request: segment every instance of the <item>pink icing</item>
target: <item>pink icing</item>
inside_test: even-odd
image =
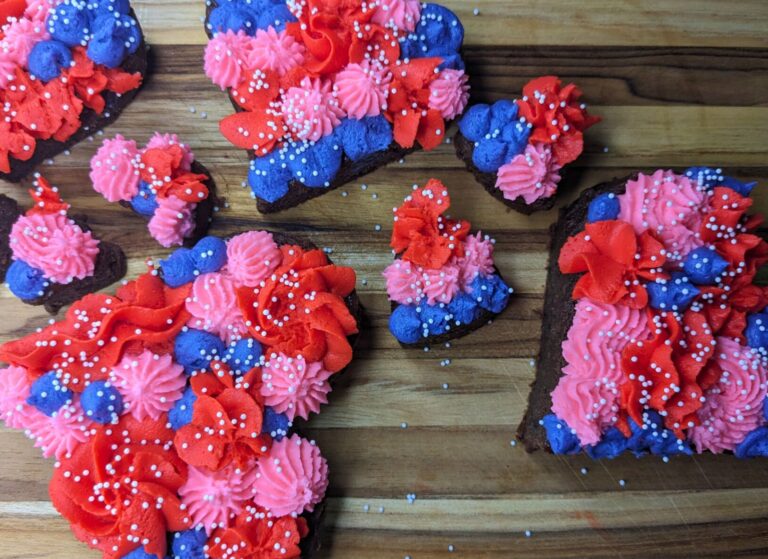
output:
[[[47,278],[56,283],[64,284],[93,275],[98,249],[99,241],[93,238],[92,234],[83,230],[61,213],[53,214],[36,213],[21,216],[12,227],[10,241],[14,259],[22,260],[31,266],[42,271]]]
[[[28,423],[24,426],[25,432],[34,442],[34,446],[41,449],[45,458],[53,457],[60,459],[74,452],[77,447],[86,441],[90,435],[93,424],[87,420],[78,403],[63,406],[51,418],[35,410],[31,415]]]
[[[278,32],[271,25],[267,30],[258,29],[255,36],[250,43],[250,49],[246,56],[247,63],[249,68],[257,68],[264,71],[272,71],[282,76],[292,69],[303,64],[305,57],[305,47],[284,31]]]
[[[430,108],[440,111],[443,117],[447,120],[452,120],[464,111],[469,101],[469,88],[468,77],[463,70],[447,69],[443,69],[439,74],[436,79],[430,83],[430,91],[429,104]]]
[[[328,469],[326,461],[315,444],[294,434],[290,437],[273,443],[268,454],[258,461],[258,472],[255,484],[255,503],[269,510],[274,516],[284,516],[290,514],[300,514],[306,511],[312,512],[315,506],[323,500],[328,484]]]
[[[521,197],[525,200],[526,204],[531,204],[539,199],[551,196],[556,192],[558,184],[561,178],[559,172],[560,166],[555,162],[550,148],[542,144],[529,144],[523,153],[515,156],[511,162],[502,166],[498,172],[496,187],[502,191],[505,198],[511,200]]]
[[[243,30],[236,32],[228,31],[216,34],[209,42],[205,50],[204,63],[205,74],[217,85],[223,90],[236,87],[241,83],[251,45],[251,39]]]
[[[148,418],[156,421],[163,413],[172,409],[175,402],[182,396],[186,383],[183,367],[174,362],[170,355],[157,355],[146,349],[141,354],[125,355],[122,359],[110,372],[110,382],[121,394],[127,411],[138,421]]]
[[[618,218],[631,224],[638,234],[650,229],[658,234],[665,245],[668,260],[674,262],[683,260],[690,251],[702,245],[699,234],[703,213],[709,201],[706,193],[687,177],[678,175],[670,171],[658,170],[652,175],[639,174],[638,178],[627,182],[625,194],[619,195],[621,211]]]
[[[390,72],[369,61],[365,60],[361,64],[351,63],[336,75],[334,89],[338,97],[340,106],[350,117],[358,120],[370,116],[377,116],[385,110],[388,91],[392,76]]]
[[[5,27],[5,35],[0,42],[0,57],[8,60],[24,68],[28,67],[27,66],[29,55],[36,44],[51,38],[46,29],[44,22],[23,18],[12,22]]]
[[[191,170],[195,157],[189,145],[181,142],[177,134],[162,134],[156,131],[144,148],[145,150],[158,149],[167,149],[175,145],[179,146],[184,154],[180,166],[180,170],[187,172]]]
[[[763,424],[763,405],[767,391],[768,376],[765,365],[759,354],[750,348],[742,346],[731,338],[717,337],[716,359],[723,372],[719,382],[706,393],[704,403],[698,414],[701,424],[689,430],[691,440],[700,454],[705,450],[715,453],[734,450],[744,439],[749,432]]]
[[[402,304],[410,304],[414,303],[421,297],[422,291],[421,275],[415,271],[415,267],[408,261],[398,259],[388,266],[383,272],[386,282],[386,289],[390,300]]]
[[[457,261],[460,273],[459,278],[461,288],[466,292],[471,291],[471,285],[476,276],[480,274],[485,275],[489,275],[495,273],[494,258],[493,260],[494,246],[493,241],[487,236],[483,236],[480,231],[475,235],[470,235],[466,238],[464,246],[464,256]]]
[[[332,390],[328,381],[332,373],[324,368],[321,362],[306,362],[302,356],[292,358],[282,353],[272,358],[262,369],[262,380],[261,393],[267,405],[273,408],[279,413],[285,413],[291,421],[297,416],[308,419],[310,412],[319,413],[321,404],[327,404],[327,394]]]
[[[372,17],[372,22],[382,26],[392,27],[399,30],[410,32],[414,31],[420,18],[421,8],[421,4],[420,0],[378,0],[377,6]]]
[[[90,178],[94,189],[110,202],[129,201],[138,194],[139,189],[140,177],[136,162],[138,151],[136,143],[132,140],[126,140],[123,136],[118,134],[113,140],[106,139],[91,161]]]
[[[562,343],[563,355],[566,362],[561,379],[552,394],[552,411],[574,431],[583,445],[596,444],[600,439],[601,433],[616,422],[620,395],[619,387],[623,380],[620,364],[620,353],[632,340],[644,340],[650,337],[646,316],[642,311],[624,306],[602,304],[582,299],[577,302],[575,315],[566,340]]]
[[[282,255],[271,234],[264,231],[250,231],[231,238],[227,243],[227,272],[237,285],[242,285],[255,287],[272,273],[280,264],[282,260]]]
[[[192,212],[193,206],[172,195],[165,198],[157,198],[158,206],[148,225],[150,234],[165,248],[183,244],[184,239],[193,232],[195,225]]]
[[[38,21],[45,21],[51,8],[60,4],[62,0],[27,0],[27,7],[24,14],[24,17]]]
[[[186,302],[186,308],[192,316],[187,323],[188,327],[207,331],[215,334],[226,341],[232,341],[240,339],[247,329],[236,299],[235,282],[221,273],[209,273],[197,277],[193,284],[192,291]]]
[[[26,399],[29,395],[31,384],[27,376],[27,372],[25,368],[12,365],[7,368],[0,369],[0,419],[5,422],[8,427],[15,429],[24,429],[29,423],[30,417],[38,411],[27,404]]]
[[[344,115],[344,111],[340,108],[338,99],[333,95],[331,82],[305,77],[301,82],[301,87],[290,87],[283,97],[282,104],[283,116],[288,127],[295,139],[311,141],[316,141],[329,134],[340,124],[340,120]]]
[[[255,490],[254,483],[256,475],[256,468],[255,464],[243,470],[231,465],[215,472],[190,466],[188,472],[188,478],[185,484],[179,488],[179,495],[188,512],[195,527],[203,527],[208,535],[218,527],[226,527],[231,519],[242,511],[254,494]]]
[[[459,291],[460,287],[459,283],[460,269],[454,262],[450,262],[438,269],[423,269],[422,276],[423,294],[426,296],[428,305],[433,305],[441,303],[448,304]]]
[[[0,88],[5,89],[15,78],[15,71],[17,67],[16,63],[4,56],[0,52]]]

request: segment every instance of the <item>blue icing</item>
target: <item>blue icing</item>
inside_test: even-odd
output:
[[[490,126],[488,132],[493,133],[497,130],[500,131],[506,126],[513,121],[517,121],[519,110],[518,105],[513,100],[503,99],[494,103],[491,107],[491,115]]]
[[[152,192],[149,184],[142,180],[139,186],[139,192],[131,201],[131,205],[134,211],[143,216],[148,217],[152,217],[159,206],[156,199],[156,195]]]
[[[656,412],[647,410],[643,414],[644,425],[640,426],[630,419],[629,423],[632,434],[628,441],[627,448],[638,457],[650,452],[655,455],[670,456],[680,454],[691,455],[693,451],[687,442],[677,438],[671,430],[665,428],[662,417]]]
[[[20,299],[27,301],[36,299],[44,295],[46,288],[50,285],[44,274],[41,270],[34,268],[22,260],[17,260],[12,262],[6,273],[6,281],[11,292]]]
[[[587,221],[590,223],[617,219],[620,212],[620,203],[618,197],[613,193],[603,193],[590,202],[588,209]]]
[[[171,287],[176,288],[192,281],[197,277],[195,261],[191,250],[186,248],[179,248],[169,255],[167,259],[159,261],[163,281]]]
[[[416,307],[412,305],[400,305],[395,308],[390,316],[389,323],[389,328],[394,337],[403,344],[412,344],[420,341],[422,328],[420,315],[416,312]]]
[[[405,43],[406,57],[413,58],[418,58],[439,56],[446,57],[457,54],[462,46],[464,35],[464,29],[458,17],[450,10],[440,5],[427,3],[423,5],[420,19],[413,33],[409,35]]]
[[[491,138],[483,140],[476,145],[472,155],[473,162],[480,171],[488,173],[496,173],[500,167],[508,162],[509,147],[505,142],[498,138]]]
[[[615,458],[621,454],[627,449],[628,444],[628,440],[616,427],[610,427],[602,436],[599,442],[594,445],[585,447],[586,452],[592,459],[611,459]]]
[[[722,186],[730,188],[738,193],[743,196],[747,197],[751,196],[753,189],[759,184],[755,181],[747,183],[731,177],[724,177],[722,182]]]
[[[469,108],[461,119],[458,126],[462,135],[469,140],[475,142],[481,141],[485,135],[489,133],[491,125],[491,107],[486,104],[478,104]]]
[[[750,432],[745,438],[734,450],[734,455],[738,458],[745,458],[764,457],[768,456],[768,426],[762,426]]]
[[[196,396],[191,387],[188,386],[180,399],[176,401],[173,407],[168,413],[168,418],[172,429],[177,430],[191,422],[193,415],[193,406],[196,400]]]
[[[171,546],[172,556],[168,559],[207,559],[205,548],[208,538],[203,529],[195,529],[174,533],[171,542]]]
[[[478,318],[480,311],[477,301],[470,295],[466,293],[460,292],[453,298],[447,306],[447,310],[452,316],[453,321],[458,325],[466,325],[471,323]]]
[[[208,369],[211,360],[219,356],[223,357],[225,353],[225,347],[223,341],[217,336],[211,333],[196,329],[191,328],[179,333],[175,340],[174,346],[175,360],[180,364],[184,366],[187,373]]]
[[[235,374],[244,374],[260,363],[260,359],[263,353],[263,349],[260,343],[256,340],[252,338],[244,338],[233,343],[227,348],[224,358],[224,360]]]
[[[540,421],[545,429],[548,441],[551,449],[554,454],[575,454],[579,452],[581,448],[578,438],[568,426],[565,422],[560,420],[553,414],[548,414]]]
[[[283,151],[281,150],[252,160],[248,177],[250,187],[254,195],[271,203],[277,201],[288,193],[289,184],[292,179],[292,174],[287,162]]]
[[[223,239],[213,236],[207,236],[198,241],[192,250],[190,255],[196,269],[199,273],[210,273],[217,272],[227,263],[227,254],[226,243]]]
[[[768,398],[767,396],[764,400],[763,405],[763,415],[765,420],[768,421]]]
[[[148,553],[145,551],[143,547],[138,547],[132,551],[124,555],[123,555],[121,559],[160,559],[157,555]]]
[[[73,60],[70,48],[62,42],[55,40],[50,40],[37,43],[33,48],[29,56],[28,63],[29,73],[46,83],[58,77],[61,73],[63,68],[69,67]]]
[[[285,4],[274,4],[270,5],[260,12],[258,19],[258,28],[265,29],[271,26],[277,31],[280,32],[285,29],[286,23],[298,21],[296,19]]]
[[[724,259],[714,250],[704,247],[700,247],[690,252],[683,263],[683,269],[693,283],[700,285],[713,285],[728,266],[728,262]]]
[[[416,308],[420,315],[422,332],[423,337],[433,336],[445,334],[450,328],[450,316],[448,311],[444,305],[430,305],[423,303]]]
[[[680,273],[674,273],[671,280],[657,280],[654,282],[649,282],[646,286],[649,296],[649,303],[652,308],[659,310],[663,310],[684,311],[700,293],[700,290],[691,283],[686,276]]]
[[[73,396],[73,392],[60,383],[56,373],[52,371],[40,377],[33,383],[30,389],[30,394],[26,400],[29,405],[33,406],[46,415],[51,416],[63,406],[72,400]]]
[[[459,53],[453,53],[455,54],[442,55],[443,61],[438,67],[439,70],[451,69],[464,71],[466,67],[463,59]]]
[[[257,12],[250,8],[231,2],[221,4],[210,13],[208,25],[214,33],[223,32],[230,30],[235,31],[243,30],[247,35],[254,36],[259,26],[259,17]]]
[[[85,3],[74,0],[66,0],[49,12],[46,22],[47,28],[52,38],[70,47],[81,45],[85,46],[90,28],[90,15],[88,11],[84,9]]]
[[[524,152],[528,142],[531,133],[531,129],[527,124],[521,123],[518,119],[503,127],[501,134],[501,138],[507,145],[507,154],[508,162],[515,156]]]
[[[330,134],[315,142],[300,143],[293,147],[288,156],[288,165],[294,178],[306,186],[312,188],[327,188],[336,176],[341,166],[343,153],[342,147],[334,134]]]
[[[288,417],[284,414],[278,413],[271,407],[265,405],[264,412],[262,430],[262,434],[268,434],[277,441],[281,441],[283,437],[287,436],[289,430],[292,424]]]
[[[127,15],[130,11],[130,0],[89,0],[87,7],[91,14],[92,19],[95,20],[104,14],[114,14]]]
[[[117,67],[123,62],[127,55],[135,53],[141,42],[141,32],[136,20],[129,16],[114,13],[103,15],[95,21],[95,33],[88,46],[87,56],[95,62],[99,63],[111,68]]]
[[[745,330],[745,335],[747,340],[747,344],[751,347],[757,349],[763,348],[768,349],[768,312],[764,312],[749,315],[747,318],[747,326]]]
[[[474,279],[471,285],[471,293],[481,308],[485,309],[495,314],[502,312],[508,304],[510,293],[510,289],[499,275],[496,274],[485,276],[481,274]]]
[[[81,395],[80,402],[81,406],[87,417],[100,424],[106,424],[116,422],[123,409],[123,401],[120,392],[114,387],[110,385],[105,381],[94,381],[85,388]]]
[[[737,179],[723,175],[722,170],[705,167],[691,167],[685,171],[684,175],[697,182],[706,188],[712,188],[719,186],[730,188],[743,196],[750,196],[752,191],[757,184],[757,182],[746,183]]]
[[[345,154],[353,161],[357,161],[371,154],[388,149],[393,140],[393,132],[392,127],[385,117],[381,116],[367,117],[360,120],[350,118],[344,119],[334,132],[343,148]]]

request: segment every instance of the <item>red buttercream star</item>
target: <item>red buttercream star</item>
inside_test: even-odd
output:
[[[216,530],[209,539],[208,555],[213,559],[296,559],[301,556],[300,541],[309,534],[306,520],[302,517],[295,518],[288,516],[278,518],[270,517],[264,510],[254,506],[249,506],[236,518],[232,526],[227,529]]]

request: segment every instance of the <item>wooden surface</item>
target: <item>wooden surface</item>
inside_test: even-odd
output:
[[[546,260],[547,229],[556,212],[526,218],[509,212],[474,183],[447,145],[430,154],[421,153],[297,209],[262,219],[242,185],[247,157],[218,136],[217,121],[232,110],[225,96],[205,79],[201,70],[203,1],[144,0],[133,3],[153,46],[156,72],[136,102],[111,129],[143,141],[156,129],[179,132],[213,173],[230,206],[219,214],[213,232],[223,234],[261,227],[284,230],[334,249],[333,258],[358,270],[360,294],[370,317],[355,364],[307,431],[318,440],[332,467],[325,557],[357,559],[535,557],[684,557],[768,555],[768,470],[765,459],[741,463],[727,457],[621,459],[594,463],[583,457],[529,456],[510,443],[523,412],[537,351]],[[517,95],[527,78],[553,72],[582,85],[593,111],[606,119],[589,133],[589,152],[581,161],[580,188],[632,170],[664,166],[719,165],[740,178],[768,181],[768,5],[765,0],[513,0],[446,0],[462,16],[467,29],[467,59],[477,101]],[[432,177],[446,181],[456,203],[452,212],[497,237],[497,265],[518,292],[510,308],[495,324],[462,340],[428,352],[400,350],[386,330],[388,305],[380,272],[392,259],[387,246],[392,210],[411,186]],[[0,559],[85,559],[98,557],[76,541],[46,499],[51,466],[22,435],[0,427]],[[41,170],[64,190],[76,210],[88,212],[102,238],[122,243],[130,257],[129,276],[142,271],[144,257],[165,254],[148,237],[142,220],[116,205],[109,206],[89,188],[86,164],[100,141],[98,137]],[[2,287],[0,340],[20,336],[48,320],[41,311],[18,303]],[[0,184],[0,191],[22,197],[21,188]],[[759,209],[768,210],[768,195],[758,194]]]

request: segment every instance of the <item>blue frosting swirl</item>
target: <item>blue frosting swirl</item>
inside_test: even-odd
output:
[[[566,423],[558,418],[553,414],[548,414],[541,420],[541,424],[545,429],[548,441],[551,449],[554,454],[562,454],[566,455],[579,453],[581,447],[578,438],[572,430],[568,427]]]
[[[734,455],[738,458],[745,458],[764,457],[768,456],[768,426],[762,426],[748,433],[744,440],[734,449]]]
[[[342,147],[334,132],[315,142],[297,143],[288,154],[288,165],[293,177],[306,186],[312,188],[327,188],[336,176],[341,166],[343,153]]]
[[[51,371],[38,378],[32,385],[30,389],[30,393],[26,400],[29,405],[33,406],[46,415],[51,416],[63,406],[72,400],[73,396],[73,392],[61,383],[56,372]]]
[[[420,315],[422,333],[423,337],[442,335],[449,331],[451,326],[450,322],[451,317],[444,304],[430,305],[423,303],[417,307],[417,311]]]
[[[401,46],[401,57],[408,58],[443,57],[446,64],[453,68],[463,69],[464,63],[458,55],[464,39],[464,29],[458,17],[451,10],[440,5],[428,3],[423,5],[420,19],[413,33],[409,34]]]
[[[276,412],[272,407],[265,406],[264,411],[262,430],[262,434],[269,434],[274,440],[279,441],[287,435],[292,424],[287,415]]]
[[[175,402],[173,407],[168,413],[168,418],[172,429],[177,430],[191,422],[193,415],[193,407],[197,398],[191,387],[187,386],[181,398]]]
[[[168,258],[159,262],[160,268],[162,273],[161,277],[166,284],[173,288],[179,287],[194,280],[197,276],[197,271],[195,261],[192,250],[185,248],[179,248],[170,254]]]
[[[207,559],[205,548],[208,538],[203,528],[197,530],[193,529],[180,532],[174,533],[171,539],[171,547],[172,555],[169,559]]]
[[[655,411],[646,410],[643,414],[644,424],[640,426],[630,419],[629,423],[632,434],[628,441],[627,448],[639,457],[649,453],[656,455],[671,456],[680,454],[691,455],[693,451],[687,442],[677,438],[672,431],[664,427],[663,418]]]
[[[601,221],[616,220],[620,213],[620,203],[618,197],[613,193],[603,193],[590,202],[588,209],[587,222],[592,223]]]
[[[70,48],[62,42],[55,40],[48,40],[37,43],[33,48],[29,56],[28,63],[29,73],[44,82],[48,82],[60,76],[63,69],[70,66],[73,60]]]
[[[126,15],[130,13],[131,6],[129,0],[89,0],[88,5],[91,15],[91,19],[95,21],[100,17],[107,14],[113,14]]]
[[[81,395],[80,402],[81,406],[87,417],[100,424],[107,424],[116,422],[123,409],[123,400],[121,394],[115,387],[110,385],[105,381],[94,381],[85,388]]]
[[[491,107],[486,104],[478,104],[469,108],[459,122],[458,126],[461,133],[464,137],[473,142],[478,142],[482,140],[486,134],[488,134],[491,127]]]
[[[227,253],[226,242],[221,238],[214,236],[206,236],[198,241],[192,250],[190,255],[196,270],[202,274],[217,272],[227,263]]]
[[[235,374],[244,374],[254,367],[258,366],[263,352],[262,345],[256,340],[252,338],[244,338],[232,343],[227,349],[224,360]]]
[[[271,26],[278,32],[284,31],[287,23],[297,21],[286,5],[283,3],[275,3],[269,5],[259,13],[258,22],[259,29],[266,29]]]
[[[22,300],[27,301],[33,300],[43,296],[47,287],[50,285],[44,274],[41,270],[34,268],[22,260],[17,260],[12,262],[6,273],[6,281],[11,292],[17,297]]]
[[[400,305],[395,308],[390,316],[389,323],[389,327],[390,331],[397,340],[405,344],[411,344],[419,342],[421,339],[422,326],[421,319],[414,305]]]
[[[158,205],[155,194],[151,190],[150,186],[146,181],[141,181],[139,187],[139,192],[130,202],[133,210],[140,215],[147,217],[152,217],[157,209]]]
[[[138,547],[132,551],[124,555],[123,555],[121,559],[160,559],[157,555],[146,552],[143,547]]]
[[[764,312],[752,314],[747,317],[747,326],[745,330],[745,335],[749,346],[756,349],[768,349],[768,312]]]
[[[87,55],[93,61],[111,68],[119,67],[128,55],[135,53],[142,41],[141,31],[135,19],[127,15],[122,15],[117,12],[103,12],[94,21],[95,32],[88,46]]]
[[[65,0],[61,4],[50,10],[46,22],[47,28],[52,38],[70,47],[81,45],[85,47],[90,29],[90,14],[85,8],[85,3],[74,0]]]
[[[500,276],[495,274],[485,276],[480,273],[473,281],[471,285],[471,293],[481,308],[489,311],[495,314],[502,312],[508,305],[511,290]]]
[[[174,346],[175,360],[185,368],[185,372],[189,374],[195,371],[207,370],[211,360],[217,357],[223,357],[225,353],[225,349],[224,342],[217,336],[211,333],[196,329],[190,328],[179,333],[175,339]]]
[[[615,458],[624,452],[628,446],[628,440],[616,427],[612,427],[603,434],[601,439],[597,444],[585,447],[586,453],[593,459],[611,459]]]
[[[479,317],[480,313],[478,302],[470,295],[463,292],[457,293],[447,306],[447,310],[451,315],[455,324],[458,326],[471,324]]]
[[[479,105],[471,107],[459,123],[460,132],[469,140],[475,143],[472,159],[476,167],[483,172],[496,173],[499,169],[525,150],[530,136],[531,130],[530,126],[518,120],[518,106],[514,101],[506,100],[501,100],[491,105]]]
[[[683,263],[683,269],[693,283],[699,285],[713,285],[728,266],[728,262],[715,251],[706,247],[700,247],[690,252]]]
[[[652,308],[659,310],[663,310],[684,311],[700,293],[699,289],[691,283],[685,275],[680,273],[673,273],[671,280],[657,280],[646,285],[649,297],[649,303]]]
[[[279,151],[251,160],[248,181],[253,195],[272,203],[280,199],[288,193],[290,183],[293,177],[283,150]]]
[[[686,176],[707,188],[712,188],[719,186],[730,188],[743,196],[750,196],[752,191],[758,182],[753,182],[747,183],[734,178],[723,175],[722,170],[705,167],[691,167],[684,172]]]
[[[393,132],[392,127],[385,117],[380,115],[373,117],[366,117],[360,120],[349,118],[342,120],[341,124],[334,131],[343,148],[345,154],[353,161],[357,161],[371,154],[388,149],[393,140]]]
[[[233,2],[229,2],[218,5],[210,14],[208,24],[213,33],[224,32],[230,30],[236,32],[240,30],[251,36],[255,35],[256,31],[259,27],[259,16],[257,12],[245,6]]]

